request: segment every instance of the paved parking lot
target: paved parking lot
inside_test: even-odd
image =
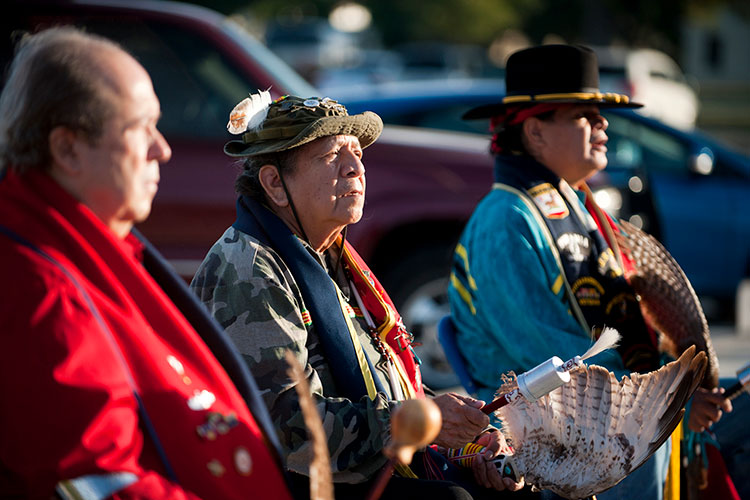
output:
[[[721,377],[735,377],[737,370],[750,363],[750,335],[738,335],[733,327],[725,326],[712,327],[712,338],[719,360]]]

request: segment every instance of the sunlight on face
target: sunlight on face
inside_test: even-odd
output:
[[[106,121],[102,135],[93,145],[82,138],[78,143],[82,173],[79,193],[82,201],[118,235],[125,236],[134,223],[145,220],[149,215],[153,199],[157,191],[159,179],[159,163],[169,161],[171,150],[156,126],[160,113],[160,106],[147,73],[133,58],[123,52],[113,52],[106,62],[117,95],[116,115]]]
[[[287,185],[301,221],[306,231],[313,232],[324,232],[329,229],[358,222],[362,216],[365,198],[365,170],[362,160],[363,152],[357,137],[345,135],[323,137],[303,146],[296,156],[297,162],[292,173],[287,180]]]
[[[575,184],[590,177],[607,166],[607,136],[605,132],[608,123],[604,117],[600,115],[598,107],[594,105],[571,105],[558,108],[551,120],[542,121],[542,130],[544,141],[544,146],[540,152],[541,162],[551,170],[571,184]]]

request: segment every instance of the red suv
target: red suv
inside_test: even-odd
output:
[[[89,31],[116,40],[136,57],[150,73],[164,112],[160,127],[173,149],[172,160],[162,170],[162,180],[150,219],[139,227],[186,279],[191,277],[210,246],[234,220],[235,206],[234,179],[238,170],[222,152],[223,144],[230,138],[225,127],[230,109],[251,91],[270,89],[274,97],[284,94],[311,96],[319,93],[272,53],[227,17],[206,9],[190,5],[158,1],[13,1],[3,11],[0,61],[5,69],[12,54],[12,39],[21,32],[64,23],[85,27]],[[437,389],[457,383],[438,346],[434,330],[437,319],[448,310],[444,298],[451,252],[463,225],[480,197],[490,188],[492,177],[486,139],[416,129],[387,127],[380,139],[365,152],[368,181],[367,203],[363,220],[349,230],[350,240],[382,280],[405,317],[405,321],[423,345],[420,352],[425,380]]]

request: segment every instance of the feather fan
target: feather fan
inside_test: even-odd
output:
[[[626,376],[620,381],[609,371],[599,366],[582,367],[571,372],[571,381],[534,402],[519,398],[496,412],[502,422],[504,434],[515,451],[512,459],[516,474],[539,489],[548,489],[566,498],[573,499],[584,498],[609,489],[646,461],[668,438],[684,414],[684,406],[697,387],[705,371],[706,357],[703,352],[696,353],[695,347],[689,347],[679,359],[651,373]],[[516,379],[512,376],[497,392],[505,393],[516,388]]]
[[[640,297],[641,310],[648,321],[660,331],[660,348],[676,358],[691,345],[696,345],[698,350],[706,352],[708,359],[708,365],[703,386],[710,388],[718,387],[719,371],[718,359],[711,342],[709,327],[699,300],[688,279],[678,264],[665,248],[653,237],[625,221],[619,221],[624,233],[617,234],[621,251],[632,258],[636,270],[626,276],[633,289]]]

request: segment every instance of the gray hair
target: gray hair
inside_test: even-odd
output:
[[[246,157],[242,165],[242,169],[237,178],[235,184],[235,191],[241,195],[246,195],[260,202],[265,201],[265,193],[259,179],[259,173],[262,166],[270,164],[276,166],[281,176],[285,178],[289,175],[294,173],[297,159],[300,148],[299,147],[279,152]]]
[[[26,35],[21,39],[9,71],[9,76],[0,98],[0,172],[10,167],[19,173],[33,169],[46,170],[51,162],[49,134],[55,127],[64,126],[81,133],[93,144],[100,138],[106,119],[116,112],[116,103],[108,77],[102,69],[102,49],[122,50],[117,44],[105,38],[85,33],[73,27],[55,27],[33,35]]]

